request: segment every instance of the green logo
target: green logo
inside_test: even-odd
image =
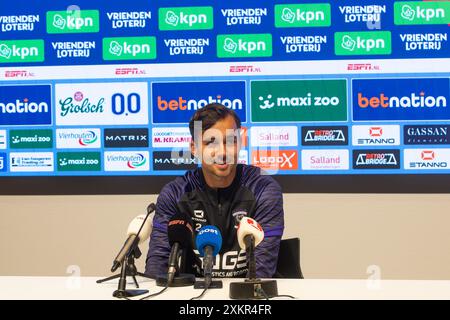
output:
[[[74,10],[72,11],[48,11],[46,15],[46,19],[47,33],[53,34],[68,33],[90,33],[99,32],[99,10]]]
[[[272,34],[231,34],[229,35],[217,35],[217,56],[220,58],[225,58],[258,57],[268,57],[272,56]]]
[[[300,27],[327,27],[331,25],[331,11],[330,4],[326,3],[319,3],[317,4],[301,4],[287,5],[283,4],[275,5],[275,25],[277,28]]]
[[[40,62],[44,61],[44,40],[11,40],[9,41],[0,41],[0,63],[28,62]]]
[[[103,38],[103,60],[141,60],[156,59],[156,37],[125,37],[123,38]]]
[[[58,171],[101,171],[101,157],[100,152],[61,152],[57,154],[57,165]]]
[[[372,31],[368,32],[336,32],[334,37],[335,41],[335,51],[336,55],[386,55],[391,54],[391,33],[388,31]]]
[[[196,30],[213,29],[214,24],[213,21],[213,7],[174,7],[172,8],[160,8],[158,13],[159,25],[159,29],[164,31],[177,30]]]
[[[450,24],[450,1],[411,1],[407,2],[394,2],[394,23],[397,25],[411,25],[434,24],[443,24],[447,25]]]
[[[272,122],[277,121],[286,122],[299,121],[297,122],[310,121],[347,121],[347,87],[346,80],[288,80],[284,81],[251,81],[251,117],[253,122]]]
[[[53,133],[51,129],[44,129],[42,130],[11,130],[9,137],[9,144],[11,149],[38,149],[53,148]]]

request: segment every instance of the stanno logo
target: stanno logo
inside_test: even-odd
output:
[[[405,169],[448,169],[450,158],[450,149],[405,149]]]
[[[384,125],[382,126],[353,126],[352,129],[353,141],[353,145],[360,146],[369,145],[378,146],[396,145],[400,145],[400,125]]]

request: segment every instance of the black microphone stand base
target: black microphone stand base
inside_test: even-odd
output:
[[[213,280],[208,287],[208,289],[222,289],[223,287],[223,282],[220,280]],[[205,289],[206,283],[205,281],[196,281],[194,285],[194,289]]]
[[[276,280],[268,280],[250,279],[243,282],[236,282],[230,283],[230,299],[265,299],[267,295],[270,298],[278,295],[277,283]],[[262,294],[262,289],[266,295]]]
[[[175,276],[173,281],[169,287],[179,287],[190,286],[194,285],[195,281],[195,276],[191,274],[184,274],[182,273]],[[161,275],[156,278],[156,282],[157,286],[164,287],[168,286],[167,285],[167,275]]]
[[[117,290],[113,292],[113,297],[120,298],[124,298],[133,297],[146,294],[150,291],[148,290]]]

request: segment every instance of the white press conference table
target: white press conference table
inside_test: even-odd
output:
[[[430,280],[358,280],[278,279],[278,293],[291,295],[301,300],[323,300],[336,299],[340,300],[393,299],[411,299],[415,300],[422,299],[450,299],[450,281]],[[97,284],[98,277],[72,277],[0,277],[0,300],[101,300],[114,299],[111,294],[117,287],[117,280],[113,280],[107,283]],[[150,299],[187,300],[200,294],[202,290],[195,290],[191,287],[183,287],[181,288],[170,288],[160,295]],[[222,300],[229,299],[229,283],[239,279],[223,279],[223,289],[212,289],[208,291],[202,300]],[[150,294],[161,290],[153,280],[137,278],[141,288],[150,290]],[[131,281],[127,285],[127,289],[135,289]]]

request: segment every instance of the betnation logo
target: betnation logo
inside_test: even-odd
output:
[[[260,150],[252,151],[252,164],[266,170],[298,170],[298,150],[268,150]]]
[[[360,92],[357,93],[357,105],[361,108],[369,108],[367,107],[376,108],[411,108],[409,107],[418,108],[432,108],[447,107],[447,100],[445,96],[439,96],[427,95],[425,91],[421,91],[419,92],[413,92],[407,96],[390,96],[382,92],[376,96],[365,96],[364,93]]]
[[[178,99],[165,100],[162,96],[157,96],[157,106],[160,111],[175,111],[180,110],[182,111],[189,110],[187,111],[200,109],[205,106],[212,103],[218,103],[222,104],[228,108],[235,110],[239,109],[240,111],[243,107],[243,101],[240,99],[230,99],[223,97],[220,94],[215,96],[206,96],[201,99],[187,99],[181,96],[178,97]]]

